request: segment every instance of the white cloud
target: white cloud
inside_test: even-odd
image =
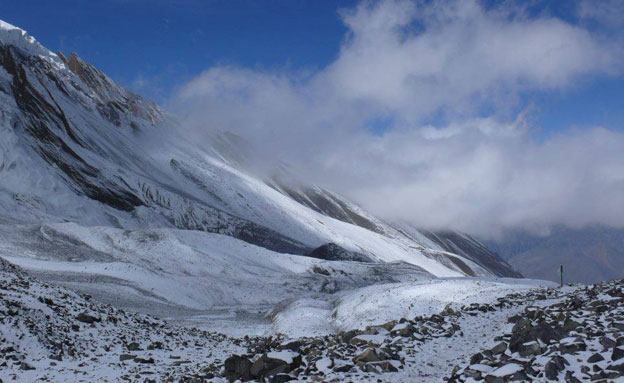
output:
[[[620,0],[603,0],[599,1],[587,0],[582,0],[579,5],[578,9],[578,13],[581,18],[587,20],[591,20],[608,29],[613,29],[617,30],[624,26],[624,2]]]
[[[593,35],[590,31],[550,16],[526,17],[518,9],[502,6],[487,10],[475,1],[427,2],[389,1],[367,2],[341,13],[348,30],[337,59],[319,72],[262,72],[236,67],[213,67],[184,86],[171,104],[186,117],[191,135],[213,130],[229,130],[243,135],[263,150],[263,157],[290,162],[312,180],[330,185],[388,219],[407,220],[419,226],[457,229],[480,234],[491,234],[500,228],[564,223],[574,225],[598,222],[616,225],[624,225],[624,187],[620,169],[624,169],[624,136],[598,128],[573,131],[537,143],[533,137],[521,96],[529,92],[564,89],[585,76],[618,74],[621,46]],[[370,127],[381,121],[388,125],[383,136]],[[434,116],[443,116],[444,126],[426,125]],[[484,118],[483,110],[495,111]]]

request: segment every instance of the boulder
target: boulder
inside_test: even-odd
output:
[[[141,351],[142,349],[139,344],[140,343],[135,342],[132,342],[128,344],[127,343],[126,347],[128,351]]]
[[[594,363],[599,362],[604,360],[604,358],[600,353],[596,353],[592,355],[587,359],[588,364],[589,363]]]
[[[611,359],[612,361],[616,361],[624,357],[624,350],[618,347],[614,347],[613,351],[612,352]]]
[[[77,320],[84,323],[90,324],[98,322],[102,321],[101,320],[100,318],[96,317],[85,312],[84,312],[82,313],[81,313],[76,316],[76,320]]]
[[[504,353],[507,349],[507,345],[505,342],[501,342],[495,346],[491,349],[492,354],[496,355]]]
[[[565,320],[563,326],[564,331],[568,332],[576,329],[581,326],[581,324],[569,318],[568,318],[566,319]]]
[[[291,371],[290,365],[285,361],[281,359],[277,359],[268,357],[267,354],[264,354],[253,363],[250,370],[251,375],[256,378],[270,377],[274,375],[287,373]]]
[[[237,380],[247,381],[252,379],[251,373],[252,363],[246,358],[242,356],[237,355],[233,355],[225,360],[224,365],[224,376],[229,382],[233,382]]]
[[[364,371],[369,372],[375,372],[379,373],[388,372],[398,372],[398,369],[389,361],[381,361],[377,362],[370,362],[365,364],[363,368]]]
[[[518,353],[523,357],[528,357],[537,355],[541,353],[541,348],[539,344],[535,341],[526,343],[520,345],[518,349]]]
[[[273,383],[281,383],[288,382],[294,380],[295,380],[295,378],[287,374],[280,373],[275,375],[270,378],[270,382]]]
[[[353,361],[357,364],[358,363],[363,363],[378,362],[382,360],[380,356],[374,348],[367,348],[366,350],[354,357]]]

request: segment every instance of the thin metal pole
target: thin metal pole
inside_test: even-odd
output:
[[[559,271],[560,273],[560,286],[563,287],[563,265],[560,265]]]

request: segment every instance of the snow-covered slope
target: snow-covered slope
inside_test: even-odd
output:
[[[292,176],[258,177],[247,164],[244,138],[227,133],[214,133],[210,142],[195,143],[182,136],[178,121],[154,104],[121,87],[91,65],[72,54],[68,57],[48,51],[22,30],[4,23],[0,24],[0,255],[35,273],[39,278],[91,294],[101,301],[165,317],[183,318],[201,326],[209,321],[212,329],[220,329],[218,317],[272,326],[266,312],[276,313],[305,301],[332,308],[342,293],[374,284],[412,282],[443,277],[473,277],[516,276],[510,267],[475,241],[459,234],[441,239],[423,231],[388,224],[332,192]]]
[[[146,229],[131,231],[105,227],[86,227],[71,223],[44,225],[0,225],[0,233],[7,240],[0,242],[0,253],[12,262],[61,283],[78,286],[93,295],[102,295],[110,292],[111,285],[118,284],[124,286],[124,295],[112,298],[117,304],[133,307],[134,301],[124,305],[124,300],[139,301],[144,298],[146,303],[185,307],[197,310],[218,307],[271,307],[281,301],[298,297],[310,296],[400,279],[415,280],[434,277],[418,267],[404,263],[370,263],[331,261],[274,252],[228,236],[189,230],[167,229]]]
[[[3,139],[0,144],[0,203],[5,217],[28,223],[71,221],[88,226],[98,225],[129,229],[152,228],[174,228],[198,230],[228,235],[275,251],[303,255],[326,243],[332,243],[382,262],[403,261],[416,265],[437,276],[488,275],[499,272],[464,254],[452,254],[439,246],[427,249],[417,238],[398,231],[336,195],[315,186],[292,187],[274,180],[268,181],[254,176],[236,161],[237,148],[225,134],[201,147],[187,141],[178,135],[177,122],[152,103],[120,87],[95,68],[72,54],[69,58],[49,52],[22,30],[4,23],[0,27],[0,128]]]

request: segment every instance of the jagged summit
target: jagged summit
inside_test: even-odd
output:
[[[152,102],[144,99],[140,96],[120,86],[113,81],[105,74],[90,64],[83,60],[76,54],[72,52],[67,59],[62,53],[57,54],[63,62],[67,65],[71,72],[78,76],[83,83],[86,84],[100,111],[108,120],[117,126],[124,125],[122,121],[124,114],[128,114],[139,119],[144,120],[152,124],[157,124],[163,120],[164,115],[160,108]],[[134,129],[139,129],[139,125],[132,121],[126,121],[126,125],[130,125]]]
[[[0,20],[0,44],[5,45],[9,45],[20,49],[24,53],[28,55],[38,55],[52,63],[58,64],[62,64],[58,56],[41,45],[34,37],[30,36],[27,32],[4,21]]]

